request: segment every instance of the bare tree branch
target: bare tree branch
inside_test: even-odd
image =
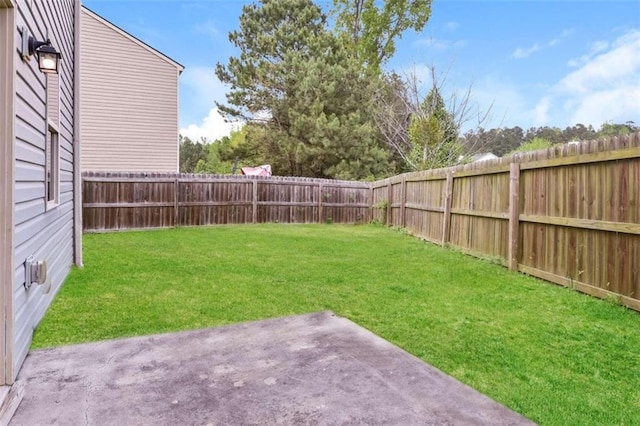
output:
[[[451,91],[447,97],[443,97],[447,80],[448,72],[438,74],[432,65],[429,69],[430,81],[426,92],[415,70],[402,78],[395,74],[386,77],[385,83],[376,96],[375,122],[379,132],[387,146],[404,161],[409,169],[414,170],[452,165],[458,162],[461,153],[472,155],[481,151],[483,147],[477,143],[478,138],[463,146],[460,143],[460,129],[481,128],[490,118],[492,105],[486,110],[481,110],[480,106],[473,101],[471,84],[463,92]]]

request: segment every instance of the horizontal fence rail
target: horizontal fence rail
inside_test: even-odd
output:
[[[391,226],[404,227],[412,234],[434,243],[456,247],[464,252],[497,260],[510,268],[599,297],[614,297],[623,304],[640,311],[640,133],[627,136],[562,146],[500,159],[449,168],[404,174],[373,183],[373,219]]]
[[[363,223],[371,220],[371,189],[368,183],[301,178],[230,176],[154,173],[112,173],[84,172],[83,177],[83,229],[87,232],[97,231],[247,223]]]

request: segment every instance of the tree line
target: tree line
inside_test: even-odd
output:
[[[576,141],[585,141],[616,136],[621,136],[640,131],[640,127],[636,126],[634,122],[627,122],[623,124],[603,123],[598,130],[589,125],[578,124],[561,129],[557,127],[533,127],[526,130],[518,126],[510,128],[498,128],[487,130],[480,128],[465,133],[461,138],[463,144],[481,146],[484,152],[491,152],[500,157],[515,152],[547,148],[557,144],[561,144]]]
[[[462,149],[449,150],[449,154],[453,156],[458,155],[451,165],[465,161],[461,156],[465,146],[483,147],[480,151],[467,151],[472,153],[483,152],[490,152],[500,157],[513,153],[547,148],[554,145],[576,141],[582,141],[626,135],[640,131],[640,127],[631,122],[621,124],[604,123],[597,131],[590,125],[577,124],[563,129],[548,126],[534,127],[525,130],[517,126],[510,128],[495,128],[487,130],[479,128],[457,137],[457,142]],[[202,173],[225,174],[240,173],[240,167],[257,165],[268,161],[247,151],[248,145],[244,143],[247,129],[243,128],[215,141],[202,140],[195,142],[186,137],[180,136],[180,173]]]
[[[383,67],[395,52],[395,41],[409,30],[422,31],[432,13],[430,0],[334,0],[327,14],[311,0],[260,0],[243,7],[238,29],[229,33],[229,39],[239,53],[216,67],[217,78],[230,87],[225,104],[217,103],[218,110],[229,120],[238,120],[245,123],[239,131],[212,143],[180,138],[180,172],[231,173],[246,165],[271,164],[274,174],[355,180],[373,180],[404,172],[453,165],[462,157],[489,151],[501,156],[536,138],[555,143],[564,141],[566,131],[545,128],[524,130],[519,128],[483,130],[482,126],[489,111],[479,111],[472,101],[470,91],[445,97],[443,88],[446,78],[432,69],[427,90],[422,90],[418,76],[401,76]],[[595,130],[578,124],[574,133],[582,138]],[[470,119],[477,120],[466,134],[460,135],[461,128],[469,128]]]

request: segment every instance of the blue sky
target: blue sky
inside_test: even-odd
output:
[[[405,75],[416,74],[428,88],[430,67],[435,67],[449,93],[462,93],[471,86],[472,100],[484,112],[491,106],[491,120],[482,124],[484,128],[520,126],[526,128],[543,125],[565,127],[580,123],[598,128],[604,122],[625,122],[630,120],[640,125],[640,1],[522,1],[434,0],[430,21],[421,33],[407,32],[397,44],[397,51],[386,67]],[[225,62],[236,52],[228,40],[228,33],[237,27],[242,6],[251,2],[240,0],[83,0],[83,4],[110,21],[184,65],[186,69],[180,77],[180,132],[198,140],[202,136],[213,140],[229,132],[229,127],[216,112],[214,100],[225,102],[226,87],[216,79],[214,72],[216,62]],[[472,129],[477,123],[471,120],[465,126]],[[330,5],[327,0],[317,1],[323,7]]]

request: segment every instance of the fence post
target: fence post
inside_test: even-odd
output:
[[[393,225],[392,220],[393,216],[392,215],[393,191],[392,184],[390,180],[389,180],[387,184],[387,199],[386,224],[387,226],[391,226]]]
[[[177,227],[179,226],[179,178],[174,179],[174,226]]]
[[[374,219],[374,202],[373,204],[374,196],[374,192],[373,183],[370,183],[369,186],[369,222],[372,222]]]
[[[453,180],[453,172],[448,172],[447,174],[445,187],[444,208],[442,239],[442,245],[444,246],[449,240],[450,234],[451,212],[452,198]]]
[[[253,192],[252,199],[252,223],[256,224],[257,222],[258,199],[257,182],[258,184],[257,179],[254,178],[252,181],[252,194]]]
[[[517,270],[519,261],[518,256],[519,232],[519,226],[520,204],[519,200],[520,188],[519,182],[520,172],[520,163],[514,162],[510,164],[510,184],[509,189],[510,193],[509,200],[509,230],[508,253],[508,265],[510,270]]]
[[[404,228],[406,224],[406,219],[405,214],[406,210],[407,190],[407,185],[406,176],[403,176],[402,179],[401,188],[402,192],[400,210],[400,226]]]
[[[116,208],[116,217],[115,221],[116,229],[120,229],[122,228],[121,219],[122,215],[119,213],[121,213],[121,209],[120,208]],[[121,199],[120,197],[121,185],[119,182],[116,186],[116,203],[120,203]],[[108,173],[104,173],[105,177],[108,177],[109,175]]]
[[[322,223],[323,211],[323,204],[322,202],[324,194],[323,193],[323,185],[320,183],[318,183],[318,223]]]

